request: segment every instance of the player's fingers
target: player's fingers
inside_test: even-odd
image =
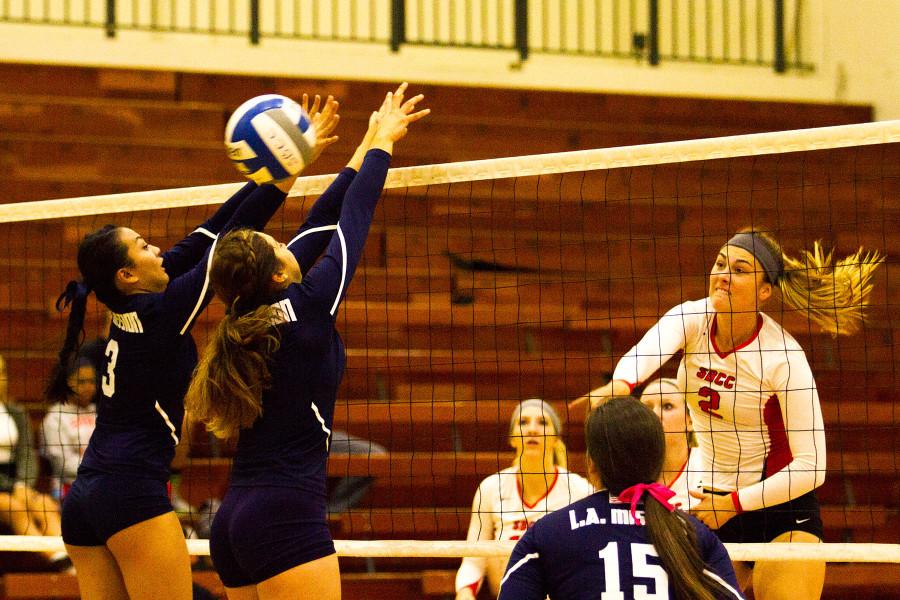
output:
[[[335,123],[341,117],[337,112],[337,107],[330,105],[326,105],[325,110],[321,113],[322,117],[322,121],[325,123]]]
[[[430,109],[423,109],[423,110],[407,115],[406,119],[407,123],[411,123],[419,120],[431,113]]]
[[[393,92],[388,92],[386,95],[382,105],[379,111],[382,115],[387,113],[390,109],[392,105],[393,97]]]
[[[415,107],[417,103],[424,99],[424,94],[419,94],[409,99],[402,105],[401,110],[405,113],[410,113]]]
[[[321,124],[317,126],[317,130],[320,134],[324,136],[328,136],[337,126],[340,119],[340,115],[335,114],[324,120]]]
[[[402,106],[405,95],[407,85],[404,81],[393,94],[392,103],[392,108],[398,109]]]
[[[329,95],[327,99],[325,104],[325,108],[323,112],[330,115],[336,114],[340,107],[339,102]]]
[[[308,109],[309,105],[308,103],[309,99],[308,94],[303,92],[302,97],[301,106],[304,111],[308,114],[310,114]]]
[[[308,114],[317,114],[319,111],[321,103],[321,99],[320,95],[316,94],[313,101],[313,104]]]
[[[325,101],[321,109],[321,113],[327,120],[333,114],[334,110],[332,104],[332,100],[330,95]]]

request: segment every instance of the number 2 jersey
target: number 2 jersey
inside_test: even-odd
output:
[[[777,505],[807,493],[822,484],[825,476],[826,452],[823,420],[816,385],[804,351],[795,339],[768,315],[759,312],[756,332],[752,338],[730,352],[721,352],[715,345],[716,314],[706,299],[684,303],[669,310],[617,364],[613,377],[635,385],[646,380],[680,350],[684,350],[677,381],[686,394],[686,400],[699,446],[692,454],[686,475],[694,487],[736,493],[740,510],[753,510]]]
[[[163,266],[170,279],[165,291],[158,293],[142,293],[116,298],[107,305],[112,314],[110,333],[104,351],[105,367],[101,368],[101,393],[98,401],[96,425],[78,472],[99,472],[165,480],[170,476],[169,467],[179,440],[184,413],[183,399],[197,361],[197,350],[190,333],[197,316],[212,298],[208,280],[208,261],[219,233],[235,227],[262,228],[284,201],[285,193],[270,185],[258,187],[251,183],[244,186],[215,212],[213,216],[163,255]]]
[[[548,596],[554,600],[595,600],[599,598],[615,598],[621,600],[652,598],[659,600],[676,599],[674,589],[643,524],[643,507],[639,504],[636,513],[639,523],[632,518],[629,504],[620,503],[606,491],[600,491],[567,507],[547,515],[535,523],[515,546],[501,584],[499,600],[542,600]],[[704,571],[724,587],[718,598],[733,600],[742,598],[730,559],[724,547],[712,531],[691,516],[680,513],[693,526],[697,538],[699,553],[706,566]]]

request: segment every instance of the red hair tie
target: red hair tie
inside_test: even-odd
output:
[[[645,484],[640,483],[623,490],[618,496],[619,501],[630,502],[630,513],[636,524],[640,524],[636,514],[636,507],[645,491],[658,501],[670,512],[674,511],[676,507],[667,501],[675,496],[675,492],[665,486],[658,483]]]

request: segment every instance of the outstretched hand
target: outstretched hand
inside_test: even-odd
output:
[[[338,141],[339,137],[331,135],[337,126],[340,119],[339,111],[339,103],[330,94],[325,101],[324,108],[321,107],[321,98],[317,93],[310,108],[309,103],[309,96],[303,93],[301,106],[309,116],[316,133],[316,143],[314,147],[311,162],[318,158],[324,149]]]
[[[430,109],[415,111],[416,105],[425,98],[423,94],[419,94],[404,101],[408,85],[405,81],[393,92],[388,92],[381,106],[376,114],[377,127],[371,147],[380,148],[390,153],[393,148],[393,144],[403,138],[406,134],[410,124],[419,120],[430,114]]]
[[[301,106],[310,118],[311,122],[315,129],[316,143],[312,150],[312,154],[304,169],[314,162],[326,148],[338,140],[338,136],[331,136],[340,119],[338,112],[339,104],[332,96],[328,95],[323,109],[321,105],[321,97],[317,94],[314,98],[312,106],[309,106],[309,96],[304,93],[302,97]],[[285,193],[289,194],[299,174],[274,182],[275,186]]]

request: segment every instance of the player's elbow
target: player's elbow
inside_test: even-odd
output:
[[[814,489],[820,487],[824,484],[826,476],[825,466],[822,465],[814,471],[814,478],[813,487]]]

